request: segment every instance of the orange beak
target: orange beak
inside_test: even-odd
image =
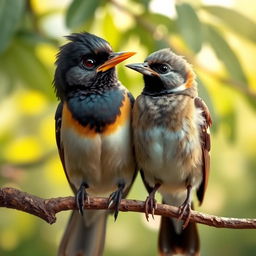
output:
[[[97,72],[104,72],[114,67],[121,62],[136,54],[136,52],[117,52],[119,53],[115,53],[111,54],[110,59],[97,68]]]

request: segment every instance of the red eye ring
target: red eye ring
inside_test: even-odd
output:
[[[84,58],[83,61],[83,65],[87,68],[93,68],[95,65],[96,61],[94,59],[90,58]]]

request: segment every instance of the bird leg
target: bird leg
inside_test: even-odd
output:
[[[146,199],[145,204],[145,215],[148,222],[149,220],[149,213],[151,213],[153,220],[154,218],[154,212],[157,207],[157,203],[155,199],[155,194],[158,189],[161,185],[160,183],[156,183],[154,187],[152,191],[151,191]]]
[[[184,229],[186,228],[189,222],[191,214],[191,203],[192,187],[193,186],[189,185],[187,187],[187,195],[185,200],[181,206],[179,208],[179,218],[177,219],[182,219],[185,214],[187,214],[187,215],[184,221],[183,228]]]
[[[82,182],[79,189],[78,190],[75,197],[76,201],[76,204],[78,208],[80,214],[83,216],[84,206],[84,201],[87,200],[85,201],[89,202],[89,197],[87,192],[86,191],[87,188],[89,187],[87,183],[83,182]]]
[[[123,194],[123,189],[125,188],[125,184],[124,182],[120,182],[118,185],[118,189],[109,196],[108,203],[108,208],[110,208],[114,206],[114,216],[115,222],[118,216],[119,211],[119,207]]]

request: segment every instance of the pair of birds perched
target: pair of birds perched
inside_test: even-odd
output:
[[[89,196],[109,196],[109,207],[114,209],[115,218],[117,217],[119,204],[129,191],[139,168],[144,183],[149,193],[145,203],[145,212],[148,219],[149,212],[153,214],[156,207],[155,194],[157,190],[161,193],[164,203],[174,205],[179,207],[181,217],[186,213],[187,219],[184,224],[181,220],[162,217],[159,236],[159,255],[199,255],[199,239],[195,223],[189,223],[189,215],[191,207],[191,192],[196,189],[199,202],[202,203],[208,179],[210,139],[207,129],[211,124],[211,118],[207,107],[201,99],[197,97],[197,91],[195,77],[191,67],[182,57],[176,55],[169,49],[160,50],[147,57],[144,63],[130,64],[128,67],[143,74],[145,85],[142,93],[135,101],[132,95],[118,80],[115,68],[117,64],[132,56],[135,52],[125,52],[115,53],[107,41],[92,34],[86,33],[68,35],[70,42],[60,48],[56,63],[57,66],[54,81],[57,97],[61,100],[56,112],[56,139],[61,160],[69,183],[76,196],[76,201],[79,211],[73,211],[61,242],[58,256],[102,256],[105,238],[106,220],[109,211],[83,210],[84,200],[89,200]]]

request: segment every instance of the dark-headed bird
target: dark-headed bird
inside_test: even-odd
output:
[[[66,37],[71,41],[61,47],[57,56],[54,83],[57,96],[60,100],[56,113],[56,137],[60,158],[68,181],[76,197],[76,201],[79,211],[73,211],[61,242],[58,254],[60,256],[102,256],[105,238],[106,218],[109,211],[83,210],[85,200],[89,200],[89,196],[109,196],[109,207],[114,209],[115,218],[117,217],[120,200],[127,195],[135,176],[136,172],[131,131],[131,112],[133,104],[133,97],[128,91],[118,80],[115,68],[117,64],[132,56],[135,52],[125,52],[115,53],[107,41],[90,33],[78,33]]]
[[[149,55],[143,63],[131,64],[126,66],[144,75],[144,88],[142,94],[136,99],[133,111],[133,130],[136,156],[143,180],[149,194],[145,202],[145,211],[147,219],[150,212],[153,216],[156,205],[155,194],[157,190],[161,193],[164,203],[179,207],[180,220],[165,217],[161,218],[159,238],[159,255],[199,255],[199,238],[195,223],[190,223],[189,219],[192,205],[192,192],[196,189],[200,205],[203,200],[207,184],[209,169],[210,136],[208,132],[208,128],[212,122],[207,106],[197,95],[197,86],[192,68],[182,57],[175,54],[169,49],[163,49]],[[184,223],[181,218],[185,219]]]

